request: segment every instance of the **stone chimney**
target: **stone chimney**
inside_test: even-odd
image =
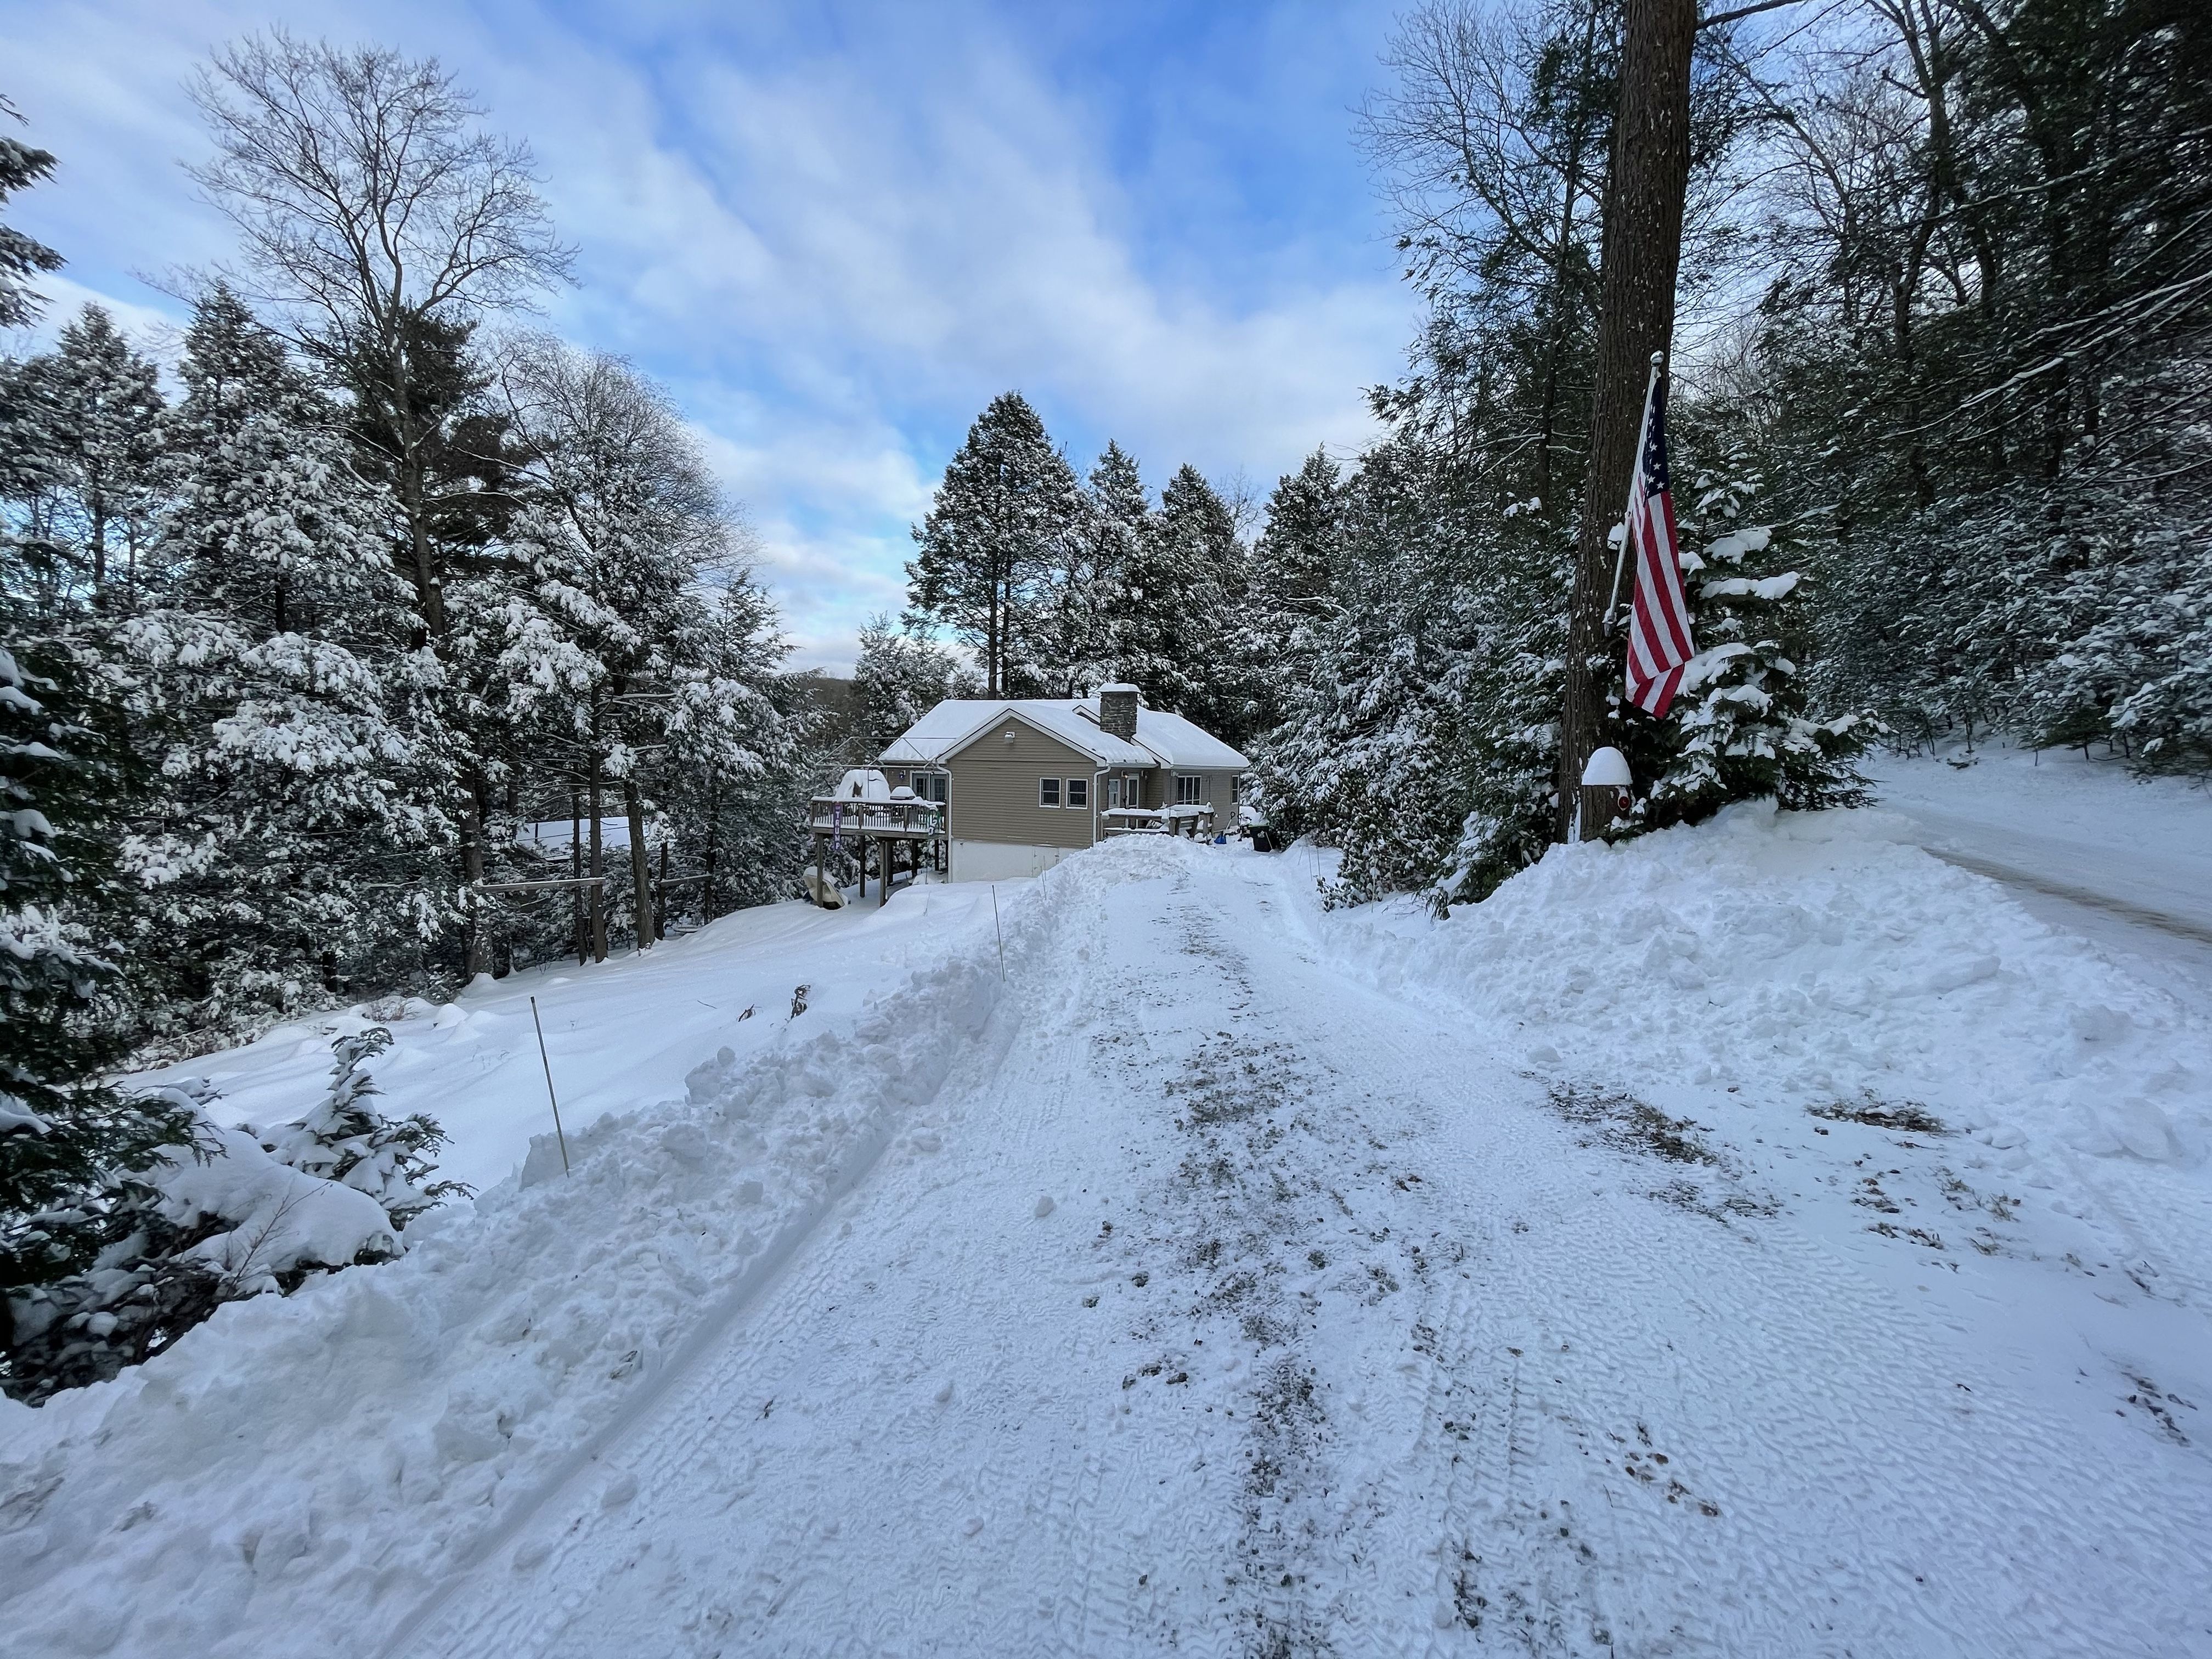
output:
[[[1097,691],[1099,708],[1098,723],[1100,730],[1129,742],[1134,742],[1141,695],[1136,686],[1122,683],[1102,685]]]

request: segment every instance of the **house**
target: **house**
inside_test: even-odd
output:
[[[939,703],[885,750],[877,763],[893,785],[947,807],[951,880],[989,880],[1034,875],[1118,829],[1231,823],[1247,757],[1178,714],[1145,708],[1134,686],[1111,684],[1085,699],[950,700]]]

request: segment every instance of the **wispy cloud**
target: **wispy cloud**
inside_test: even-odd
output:
[[[1020,386],[1081,463],[1110,434],[1143,455],[1156,482],[1181,460],[1270,480],[1317,442],[1351,447],[1370,434],[1360,388],[1392,373],[1412,316],[1344,144],[1342,116],[1384,21],[1359,13],[1267,10],[1232,40],[1169,9],[1103,34],[985,7],[839,6],[783,14],[666,4],[584,21],[563,7],[513,0],[471,7],[293,5],[292,27],[436,53],[483,94],[498,125],[533,142],[562,231],[581,246],[581,287],[550,302],[562,331],[628,356],[670,385],[762,536],[764,578],[785,606],[801,661],[847,662],[860,621],[900,603],[909,526],[971,416],[998,390]],[[250,5],[201,0],[103,9],[0,8],[22,46],[15,90],[69,173],[21,201],[21,222],[69,253],[83,288],[161,309],[127,274],[213,257],[226,240],[173,165],[201,145],[180,82],[208,46],[266,21]],[[1316,50],[1343,67],[1317,76]]]

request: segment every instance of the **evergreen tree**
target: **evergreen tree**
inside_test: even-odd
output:
[[[1813,713],[1802,665],[1811,645],[1802,572],[1776,566],[1772,531],[1743,520],[1760,487],[1740,463],[1696,477],[1696,497],[1681,528],[1686,543],[1703,539],[1703,555],[1686,550],[1684,561],[1697,653],[1686,666],[1674,705],[1663,722],[1650,722],[1613,699],[1606,735],[1630,752],[1632,769],[1653,781],[1634,817],[1638,828],[1697,821],[1733,800],[1771,797],[1784,810],[1813,810],[1863,804],[1870,793],[1853,764],[1877,728],[1856,714],[1822,719]]]
[[[1258,586],[1271,611],[1285,619],[1311,620],[1329,615],[1335,608],[1335,591],[1343,557],[1344,489],[1341,467],[1322,449],[1316,449],[1296,472],[1280,477],[1267,503],[1264,526],[1253,550]]]
[[[1227,506],[1196,468],[1185,464],[1163,489],[1159,510],[1150,516],[1121,574],[1118,621],[1121,678],[1138,686],[1148,706],[1178,711],[1228,738],[1231,726],[1241,732],[1245,721],[1244,701],[1231,689],[1230,596],[1244,586],[1244,552]]]
[[[859,737],[872,754],[879,751],[940,702],[968,688],[958,685],[959,671],[951,653],[927,639],[893,629],[888,617],[880,614],[872,618],[860,632],[854,684],[860,703]]]
[[[390,1047],[390,1030],[374,1025],[361,1033],[334,1038],[332,1082],[325,1099],[303,1119],[281,1128],[262,1145],[278,1161],[317,1177],[337,1182],[375,1198],[398,1230],[448,1196],[470,1194],[470,1188],[457,1181],[432,1181],[435,1155],[447,1141],[444,1131],[432,1118],[418,1113],[394,1122],[367,1103],[381,1091],[360,1066]]]
[[[164,787],[143,804],[124,851],[143,890],[131,952],[155,1030],[240,1033],[270,1015],[376,987],[416,960],[441,920],[439,860],[449,829],[433,806],[447,743],[429,702],[438,670],[425,654],[406,650],[407,599],[386,556],[377,494],[353,476],[336,417],[231,292],[218,286],[198,305],[180,372],[188,393],[167,422],[167,464],[173,501],[157,547],[161,573],[149,606],[119,629],[143,744],[161,754]]]
[[[116,978],[109,948],[91,925],[106,911],[103,890],[118,885],[112,814],[132,779],[126,741],[98,699],[87,699],[85,670],[64,641],[33,634],[13,597],[7,601],[13,649],[0,648],[0,727],[7,734],[0,774],[0,1346],[12,1350],[40,1287],[85,1267],[139,1227],[153,1192],[143,1178],[162,1147],[191,1143],[190,1121],[170,1103],[125,1093],[101,1080],[125,1049],[121,1024],[107,1005]]]
[[[55,350],[27,364],[25,392],[33,409],[31,443],[40,455],[42,488],[31,512],[39,546],[52,561],[29,571],[50,606],[65,594],[108,599],[111,582],[133,582],[157,501],[159,441],[164,410],[155,365],[132,348],[102,307],[88,306],[61,331]]]
[[[58,270],[64,261],[58,252],[15,228],[0,223],[0,329],[21,328],[34,319],[42,301],[29,285],[35,273]],[[9,197],[51,176],[57,161],[52,154],[0,133],[0,206],[4,206]],[[0,96],[0,115],[21,121],[22,118],[4,94]]]
[[[1082,526],[1082,501],[1074,475],[1030,404],[1016,391],[998,395],[974,423],[947,468],[923,524],[912,530],[918,554],[908,565],[910,622],[922,627],[947,626],[975,653],[988,697],[1012,695],[1023,672],[1022,641],[1033,635],[1041,593]]]

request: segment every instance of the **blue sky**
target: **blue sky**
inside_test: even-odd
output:
[[[177,168],[205,145],[181,86],[210,46],[265,24],[439,57],[491,108],[491,124],[533,144],[561,233],[580,248],[580,286],[549,300],[550,325],[579,342],[622,353],[669,386],[760,535],[763,577],[783,605],[798,665],[848,663],[860,622],[902,601],[908,532],[970,419],[998,390],[1020,386],[1082,468],[1110,435],[1138,455],[1155,487],[1182,460],[1264,488],[1318,442],[1345,453],[1369,438],[1361,388],[1395,373],[1415,317],[1349,126],[1391,21],[1389,4],[726,4],[564,0],[390,0],[380,5],[205,0],[55,6],[0,0],[0,83],[63,163],[57,179],[10,203],[10,220],[68,255],[53,313],[98,297],[150,337],[178,308],[136,275],[222,258],[228,238]]]

